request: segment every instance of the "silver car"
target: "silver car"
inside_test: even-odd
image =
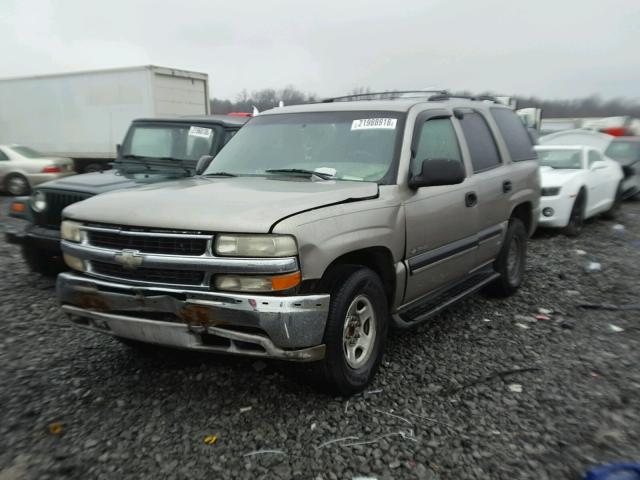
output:
[[[67,158],[47,156],[28,147],[19,145],[0,145],[0,191],[5,191],[13,195],[25,195],[29,193],[32,187],[47,181],[75,174],[72,160]]]

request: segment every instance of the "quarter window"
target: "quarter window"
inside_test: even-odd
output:
[[[414,157],[411,164],[411,173],[418,176],[421,172],[422,162],[427,159],[443,159],[456,160],[462,162],[462,159],[456,133],[449,118],[441,118],[426,121],[421,129],[418,146]]]
[[[485,119],[478,112],[465,112],[461,121],[461,125],[466,139],[470,154],[474,172],[481,172],[498,166],[501,162],[500,156],[493,136]]]
[[[491,113],[504,140],[513,162],[536,159],[536,154],[531,139],[525,127],[515,113],[506,108],[492,108]]]
[[[0,161],[4,161],[9,160],[8,156],[0,149]]]
[[[589,150],[588,156],[588,160],[589,168],[597,161],[602,161],[603,159],[602,155],[597,151],[595,150]]]

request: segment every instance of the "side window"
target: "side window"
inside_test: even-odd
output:
[[[9,160],[8,156],[4,153],[2,149],[0,149],[0,161],[4,161]]]
[[[419,141],[416,152],[411,164],[411,172],[414,176],[420,174],[422,163],[425,159],[446,159],[462,161],[461,154],[456,133],[449,118],[436,119],[428,120],[424,123],[420,133]]]
[[[502,162],[493,136],[485,119],[478,112],[465,112],[460,122],[468,145],[474,172],[481,172],[496,167]]]
[[[234,130],[226,130],[224,135],[223,144],[224,145],[230,141],[233,136],[239,131],[236,129]]]
[[[596,150],[589,150],[588,155],[588,165],[590,169],[594,162],[598,161],[602,161],[603,159],[602,155]]]
[[[536,159],[536,154],[529,134],[519,118],[515,113],[508,109],[504,108],[492,108],[491,113],[505,142],[512,161],[516,162],[519,161],[532,160]]]

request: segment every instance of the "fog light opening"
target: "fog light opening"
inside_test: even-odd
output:
[[[548,217],[549,217],[553,216],[555,212],[553,208],[549,207],[545,207],[542,211],[543,216]]]

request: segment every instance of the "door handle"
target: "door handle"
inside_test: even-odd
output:
[[[509,180],[507,180],[503,182],[502,187],[504,193],[507,193],[511,191],[513,187],[512,182]]]
[[[465,196],[465,205],[468,207],[472,207],[476,205],[477,203],[477,196],[475,192],[468,192]]]

